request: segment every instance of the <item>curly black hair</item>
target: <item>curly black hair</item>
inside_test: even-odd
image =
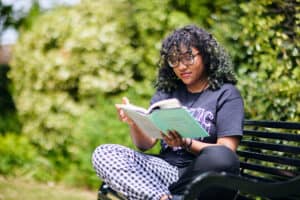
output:
[[[232,68],[232,64],[230,59],[228,55],[225,51],[223,47],[216,41],[212,35],[205,30],[194,25],[188,25],[176,30],[171,34],[163,41],[162,46],[160,53],[159,70],[157,80],[155,86],[158,90],[161,90],[166,92],[170,92],[178,88],[178,86],[183,84],[181,80],[178,79],[173,70],[169,65],[167,61],[168,55],[174,54],[180,54],[181,48],[182,47],[186,48],[190,53],[192,47],[197,49],[200,53],[202,57],[205,68],[208,78],[208,82],[210,89],[215,90],[219,88],[225,83],[229,83],[236,84],[237,81],[233,72]]]

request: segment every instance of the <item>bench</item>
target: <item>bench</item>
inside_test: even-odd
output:
[[[240,159],[240,175],[235,175],[224,172],[219,173],[215,172],[207,172],[198,176],[188,187],[184,194],[184,200],[194,200],[199,194],[204,196],[210,191],[214,191],[214,188],[223,189],[224,194],[219,194],[214,193],[221,196],[209,199],[227,199],[225,193],[230,194],[230,199],[236,200],[269,199],[300,200],[300,123],[295,122],[269,121],[263,121],[245,120],[244,125],[244,136],[239,146],[237,153]],[[111,189],[104,183],[99,187],[98,196],[98,200],[121,199],[126,199],[119,194]]]

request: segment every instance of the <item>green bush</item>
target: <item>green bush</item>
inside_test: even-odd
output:
[[[0,174],[8,175],[9,174],[20,175],[24,174],[30,170],[31,170],[35,159],[37,154],[37,152],[33,145],[31,145],[29,140],[28,138],[18,134],[12,133],[7,133],[4,135],[0,135]]]
[[[1,109],[0,116],[0,134],[3,134],[7,132],[20,132],[21,129],[19,121],[17,116],[17,112],[13,101],[12,96],[9,90],[10,88],[10,81],[7,77],[7,72],[9,71],[9,67],[8,65],[0,64],[0,111]]]
[[[46,182],[51,181],[59,181],[63,174],[69,167],[63,157],[61,154],[60,157],[56,158],[56,162],[52,162],[47,158],[40,155],[39,150],[36,146],[31,143],[30,139],[25,135],[18,134],[12,133],[7,133],[4,135],[0,135],[0,174],[10,176],[24,176],[34,178],[34,179]],[[60,162],[61,164],[64,159],[64,165],[59,165]]]
[[[272,1],[264,0],[259,2],[252,1],[240,4],[242,15],[239,22],[243,28],[239,36],[239,43],[244,53],[240,60],[238,72],[241,78],[240,85],[246,104],[245,109],[250,118],[290,121],[300,121],[300,86],[299,82],[300,78],[300,54],[299,50],[300,42],[300,31],[299,27],[300,21],[300,17],[297,13],[300,8],[295,1],[281,1],[283,0]]]
[[[115,4],[104,1],[92,1],[72,8],[61,8],[46,14],[36,20],[31,29],[23,33],[15,48],[10,76],[14,83],[14,98],[23,126],[23,132],[30,135],[32,140],[46,150],[46,152],[64,147],[71,136],[71,131],[79,116],[95,104],[95,95],[99,93],[109,93],[125,89],[133,83],[130,62],[134,62],[133,51],[129,44],[129,36],[126,31],[128,27],[127,20],[126,4]]]

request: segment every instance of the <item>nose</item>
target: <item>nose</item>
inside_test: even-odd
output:
[[[187,65],[183,64],[180,60],[177,67],[179,70],[185,70],[187,67]]]

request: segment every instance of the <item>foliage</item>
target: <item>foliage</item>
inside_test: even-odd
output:
[[[6,112],[15,110],[15,105],[14,107],[13,101],[11,95],[8,90],[9,81],[7,77],[7,73],[9,69],[10,68],[6,65],[0,65],[0,94],[1,92],[0,101],[0,109],[2,112]]]
[[[21,173],[18,171],[21,167],[23,171],[30,170],[32,166],[31,163],[33,163],[35,158],[36,158],[37,153],[35,149],[31,144],[30,146],[30,142],[28,138],[17,134],[12,133],[8,133],[5,135],[0,135],[0,173],[3,174],[16,174]]]
[[[17,134],[13,133],[8,133],[0,136],[0,158],[1,156],[0,165],[0,174],[6,175],[21,176],[25,176],[33,178],[37,180],[44,181],[57,181],[62,176],[63,172],[67,171],[68,166],[65,159],[63,157],[63,153],[56,158],[55,162],[51,162],[50,156],[48,157],[44,157],[39,153],[39,149],[31,143],[30,139],[24,135]],[[63,159],[65,161],[63,165],[61,165]]]
[[[6,112],[1,115],[0,116],[0,135],[3,135],[7,133],[8,132],[15,132],[19,133],[21,130],[21,125],[18,118],[17,114],[14,112]]]
[[[127,66],[129,61],[134,60],[132,56],[133,50],[129,48],[129,38],[127,34],[122,34],[127,25],[126,20],[126,5],[111,4],[106,1],[100,2],[96,1],[71,8],[61,8],[45,14],[36,20],[29,32],[24,32],[15,48],[10,77],[15,82],[14,89],[14,97],[23,127],[23,132],[29,135],[32,141],[41,148],[42,152],[45,156],[51,152],[55,154],[68,154],[67,147],[72,137],[72,130],[79,116],[95,103],[91,97],[98,93],[112,92],[121,87],[125,90],[131,83],[132,74]],[[101,12],[93,8],[100,8]]]
[[[13,101],[12,96],[9,90],[10,81],[7,77],[7,73],[9,69],[10,68],[6,65],[0,65],[0,111],[1,109],[0,118],[0,134],[4,134],[6,132],[20,132],[21,128],[17,115],[15,106]]]
[[[264,0],[259,3],[252,1],[240,4],[242,15],[238,22],[244,27],[239,36],[239,43],[244,53],[240,60],[238,72],[241,78],[240,85],[246,104],[246,112],[250,118],[291,121],[300,121],[300,87],[299,83],[300,77],[300,56],[299,58],[300,35],[299,26],[300,20],[298,12],[300,8],[295,1],[284,1],[278,0],[274,1]]]

